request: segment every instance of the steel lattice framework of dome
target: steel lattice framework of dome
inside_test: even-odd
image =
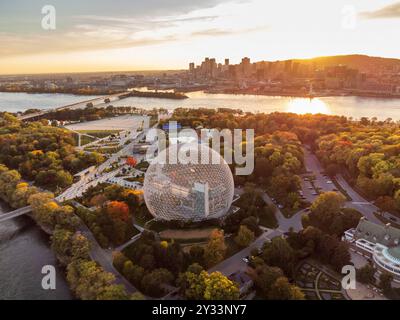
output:
[[[189,147],[190,151],[197,150],[194,154],[197,161],[192,161],[188,163],[184,161],[176,161],[177,157],[172,156],[170,160],[170,149],[174,148],[173,152],[180,155],[188,153],[187,144],[184,149],[181,145],[173,145],[161,152],[156,159],[152,161],[146,173],[144,183],[144,198],[147,206],[151,214],[157,219],[170,221],[174,220],[183,221],[191,221],[195,222],[222,217],[227,214],[232,204],[234,193],[234,183],[232,174],[228,165],[222,157],[216,152],[207,146],[200,144],[194,144]],[[203,157],[210,160],[205,163],[202,161]],[[175,161],[170,161],[173,157]]]

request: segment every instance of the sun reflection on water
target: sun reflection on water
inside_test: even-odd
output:
[[[324,114],[331,114],[331,111],[328,105],[323,101],[317,98],[309,99],[311,98],[296,98],[290,100],[287,105],[286,110],[288,112],[299,114],[308,114],[306,113],[315,114],[321,113]]]

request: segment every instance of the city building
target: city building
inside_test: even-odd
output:
[[[361,254],[370,258],[377,269],[378,273],[387,272],[392,274],[395,282],[400,283],[400,229],[395,228],[388,224],[383,226],[370,222],[363,217],[360,221],[357,227],[346,231],[343,237],[344,240],[350,243],[352,249]]]

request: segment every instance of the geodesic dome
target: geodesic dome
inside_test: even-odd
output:
[[[147,206],[152,215],[158,219],[164,220],[199,221],[222,217],[229,211],[234,195],[234,183],[231,171],[227,163],[217,152],[202,144],[194,144],[190,145],[172,145],[160,153],[151,163],[145,175],[144,184],[144,198]]]

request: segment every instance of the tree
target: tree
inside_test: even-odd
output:
[[[115,251],[112,253],[113,257],[113,264],[116,268],[118,271],[123,272],[124,264],[129,260],[122,252],[118,251]]]
[[[188,271],[179,276],[177,282],[181,290],[187,299],[194,300],[235,300],[239,299],[239,290],[235,283],[230,280],[219,272],[214,272],[208,275],[207,271],[202,271],[199,273],[195,273]]]
[[[141,281],[145,274],[145,269],[140,266],[136,265],[135,266],[131,260],[127,260],[124,264],[122,272],[129,281],[135,285],[137,285],[141,283]]]
[[[140,259],[139,265],[143,267],[143,268],[147,270],[151,270],[155,268],[156,264],[156,262],[154,256],[155,255],[149,254],[144,254]]]
[[[130,216],[129,213],[129,209],[128,205],[124,202],[118,201],[112,201],[107,204],[107,209],[106,209],[108,214],[114,221],[116,220],[120,220],[125,222],[129,221]]]
[[[190,247],[189,254],[189,259],[191,263],[197,263],[201,265],[202,266],[204,266],[204,248],[201,246],[198,245],[194,245]]]
[[[234,239],[237,244],[242,247],[246,247],[250,245],[254,240],[255,237],[254,232],[253,232],[246,227],[245,225],[241,225],[237,234],[235,238]]]
[[[126,160],[126,164],[130,166],[131,167],[135,167],[137,164],[137,160],[133,157],[128,157]]]
[[[331,265],[338,271],[342,270],[343,266],[348,265],[350,265],[351,259],[350,253],[349,252],[348,245],[344,242],[339,241],[339,242],[335,248],[332,256],[330,260]]]
[[[51,243],[52,249],[57,256],[61,262],[66,264],[70,263],[71,249],[72,237],[73,233],[70,231],[65,229],[59,228],[57,228],[54,232],[51,238]]]
[[[370,284],[375,282],[374,273],[375,275],[375,270],[371,264],[368,264],[357,270],[357,280],[361,282],[366,284]]]
[[[60,210],[60,206],[54,201],[54,195],[50,193],[38,193],[33,195],[28,199],[28,203],[31,205],[32,209],[33,215],[38,223],[45,227],[49,228],[51,230],[55,229],[56,221],[56,213]]]
[[[206,264],[210,267],[220,262],[224,259],[226,251],[226,247],[224,237],[224,231],[222,230],[215,229],[210,233],[210,238],[204,250],[204,259]]]
[[[255,271],[251,273],[254,282],[256,287],[260,290],[264,298],[268,298],[268,296],[272,286],[279,277],[283,277],[284,276],[283,272],[280,268],[276,267],[271,267],[264,264],[257,267],[256,267]]]
[[[345,200],[344,196],[338,193],[334,192],[327,192],[320,195],[313,203],[311,207],[311,211],[307,219],[302,220],[307,224],[314,226],[330,234],[335,234],[339,236],[345,231],[345,226],[344,217],[341,210],[344,204]]]
[[[294,251],[287,241],[281,237],[273,238],[270,243],[266,242],[263,249],[262,257],[266,263],[271,266],[275,266],[280,268],[288,275],[292,275],[295,259]]]
[[[248,211],[247,214],[249,216],[243,219],[240,224],[245,226],[248,230],[252,231],[254,235],[259,233],[260,231],[260,229],[258,225],[257,214],[257,213],[261,210],[254,206],[251,206]]]
[[[163,285],[171,284],[174,279],[174,277],[171,272],[166,269],[160,268],[161,269],[156,269],[151,272],[146,274],[142,279],[141,283],[141,287],[142,287],[144,292],[153,297],[157,297],[161,296],[164,292]]]
[[[140,292],[136,292],[132,294],[130,298],[130,300],[145,300],[145,296],[141,293]]]
[[[304,300],[304,295],[300,289],[296,286],[291,285],[286,277],[279,277],[274,283],[271,287],[271,288],[268,295],[269,299],[274,300]]]
[[[67,280],[69,283],[71,288],[75,293],[77,297],[83,300],[94,300],[98,299],[107,287],[113,284],[115,278],[113,274],[106,272],[93,261],[75,260],[70,263],[67,268]]]
[[[386,272],[384,272],[380,274],[379,279],[379,285],[385,294],[386,295],[390,294],[392,290],[392,286],[393,276],[390,274]]]
[[[187,273],[188,272],[196,274],[199,274],[204,270],[202,266],[201,265],[197,263],[195,263],[191,264],[187,269]]]
[[[221,273],[219,272],[212,272],[206,280],[206,286],[204,294],[204,298],[207,300],[238,300],[240,292],[236,284]]]
[[[99,300],[129,300],[129,297],[123,285],[110,285],[106,287],[97,295],[96,299]]]
[[[87,238],[80,232],[77,232],[73,235],[72,240],[72,246],[71,251],[73,259],[81,259],[86,260],[90,259],[89,252],[90,254],[91,244]]]
[[[325,214],[329,216],[329,215],[338,213],[341,209],[344,204],[345,200],[344,196],[336,192],[325,192],[318,196],[316,200],[313,203],[311,207],[311,211],[317,215],[321,215]]]

